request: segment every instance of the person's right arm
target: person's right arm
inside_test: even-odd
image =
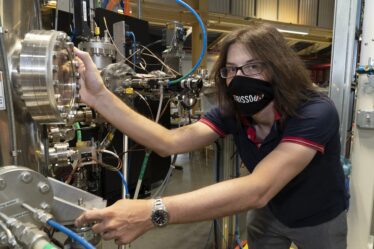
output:
[[[204,124],[199,122],[176,129],[170,130],[158,124],[139,114],[133,110],[106,88],[96,67],[92,61],[88,53],[76,49],[75,52],[81,61],[79,69],[81,77],[80,82],[81,88],[79,92],[82,100],[91,107],[98,111],[104,118],[118,129],[139,143],[163,156],[191,151],[205,146],[210,144],[218,138],[218,134],[214,132],[211,128]]]

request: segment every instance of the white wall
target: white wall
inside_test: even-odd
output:
[[[352,163],[351,188],[351,206],[348,217],[348,249],[373,249],[372,244],[369,248],[369,240],[373,209],[374,189],[374,129],[371,130],[357,129],[357,126],[354,130],[354,134],[352,152]],[[374,30],[372,25],[374,22],[374,1],[365,1],[365,7],[362,43],[360,61],[360,65],[367,65],[370,57],[374,60]],[[356,110],[365,110],[374,111],[374,93],[364,93],[365,82],[368,81],[366,76],[360,76],[357,97]]]

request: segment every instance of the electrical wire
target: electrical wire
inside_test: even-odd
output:
[[[163,86],[161,83],[159,87],[160,91],[160,95],[159,104],[156,117],[155,122],[158,123],[160,118],[161,111],[163,102],[164,90]]]
[[[86,249],[95,249],[95,247],[83,238],[76,233],[52,219],[47,220],[47,224],[65,234],[81,245]]]
[[[122,162],[119,156],[115,153],[111,151],[105,149],[101,149],[96,151],[99,153],[105,153],[111,155],[116,158],[118,162],[116,167],[113,166],[105,163],[103,162],[98,162],[99,164],[112,171],[117,171],[121,169],[122,167]],[[96,159],[91,158],[94,160]]]
[[[169,98],[166,104],[165,105],[165,106],[161,113],[160,118],[162,117],[169,106],[170,102],[171,102],[171,98]]]
[[[150,54],[146,53],[143,52],[142,54],[153,58],[157,60],[169,70],[174,73],[178,75],[182,75],[180,73],[173,69],[164,62],[156,55],[149,49],[146,47],[140,44],[139,45],[139,46],[147,50]]]
[[[134,90],[134,94],[135,93],[144,101],[147,106],[151,116],[152,120],[154,120],[154,116],[151,108],[148,102],[144,96],[140,93],[138,91]]]
[[[82,162],[78,159],[79,160],[74,160],[72,164],[72,170],[68,176],[65,181],[66,184],[70,184],[71,180],[72,180],[73,176],[76,171],[80,166],[80,162]]]
[[[126,197],[129,197],[130,193],[129,195],[129,190],[128,185],[125,179],[123,173],[122,175],[121,171],[117,171],[117,172],[120,177],[125,188],[126,193]]]
[[[186,78],[190,75],[197,69],[201,62],[205,54],[206,49],[207,45],[207,35],[205,27],[200,17],[196,11],[191,7],[187,4],[181,0],[176,0],[176,2],[180,4],[189,10],[196,18],[201,27],[203,34],[203,45],[200,56],[197,62],[191,70],[186,74],[180,78],[176,80],[169,81],[168,84],[169,85],[175,84],[181,81]]]
[[[114,156],[118,161],[117,167],[112,166],[103,162],[99,162],[96,160],[92,158],[92,160],[96,161],[98,164],[111,171],[117,172],[118,176],[119,175],[124,186],[126,191],[126,196],[129,196],[129,190],[128,185],[123,175],[120,170],[122,167],[122,163],[120,157],[120,156],[113,152],[105,149],[101,149],[96,152],[101,153],[105,153]]]
[[[152,151],[151,150],[147,150],[145,154],[138,179],[134,195],[134,199],[137,199],[140,191],[140,187],[141,187],[144,176],[148,163],[149,158]],[[162,107],[164,92],[163,86],[164,85],[160,84],[160,95],[159,104],[155,121],[157,124],[159,121]]]
[[[77,142],[81,142],[82,140],[82,134],[79,122],[75,122],[73,126],[76,132],[76,134]]]
[[[131,31],[127,31],[126,34],[127,35],[131,37],[132,37],[133,41],[133,50],[132,55],[133,53],[133,59],[134,69],[135,71],[136,59],[136,39],[135,34]]]
[[[178,156],[178,154],[174,154],[176,155],[173,155],[173,159],[172,160],[168,171],[166,176],[158,189],[155,193],[154,192],[153,198],[162,196],[162,195],[164,192],[169,181],[173,171],[175,168],[175,163]]]
[[[176,77],[176,75],[174,74],[180,75],[181,75],[181,74],[169,66],[164,62],[156,55],[151,53],[144,53],[144,52],[141,54],[155,59],[160,62],[161,65],[165,67],[172,73],[172,77]],[[160,70],[163,71],[163,68]],[[143,46],[141,45],[140,45],[138,46]]]
[[[137,68],[142,70],[143,69],[134,64],[129,60],[127,58],[125,55],[123,55],[121,51],[114,42],[114,41],[109,31],[108,34],[109,38],[116,49],[118,54],[128,63]],[[106,19],[107,18],[103,17],[104,23],[106,30],[109,30],[107,24]],[[132,54],[131,56],[133,56]]]

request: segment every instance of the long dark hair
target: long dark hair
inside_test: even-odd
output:
[[[309,77],[309,74],[303,63],[296,53],[290,48],[282,35],[277,29],[270,25],[259,21],[252,21],[249,25],[245,27],[232,32],[226,36],[221,45],[220,55],[213,68],[212,76],[218,88],[218,98],[219,106],[224,115],[237,116],[231,97],[226,94],[226,80],[220,77],[220,69],[226,65],[228,49],[233,43],[240,43],[244,45],[254,58],[260,60],[265,63],[267,73],[270,77],[274,90],[275,97],[274,102],[276,110],[284,117],[296,115],[297,109],[301,103],[309,99],[310,94],[314,92],[318,92],[318,88],[314,85]]]

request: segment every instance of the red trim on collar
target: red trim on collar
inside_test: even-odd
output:
[[[278,111],[274,109],[274,117],[275,121],[279,121],[281,119],[281,115]]]
[[[246,131],[246,132],[248,139],[249,139],[259,148],[261,145],[262,141],[257,140],[256,135],[256,131],[254,127],[250,126],[249,126]]]
[[[261,141],[257,140],[256,137],[256,131],[254,127],[250,125],[252,124],[250,122],[245,116],[241,116],[240,118],[242,123],[246,129],[246,133],[248,138],[249,139],[259,147],[261,146]],[[281,115],[274,107],[274,121],[278,121],[281,119]]]

